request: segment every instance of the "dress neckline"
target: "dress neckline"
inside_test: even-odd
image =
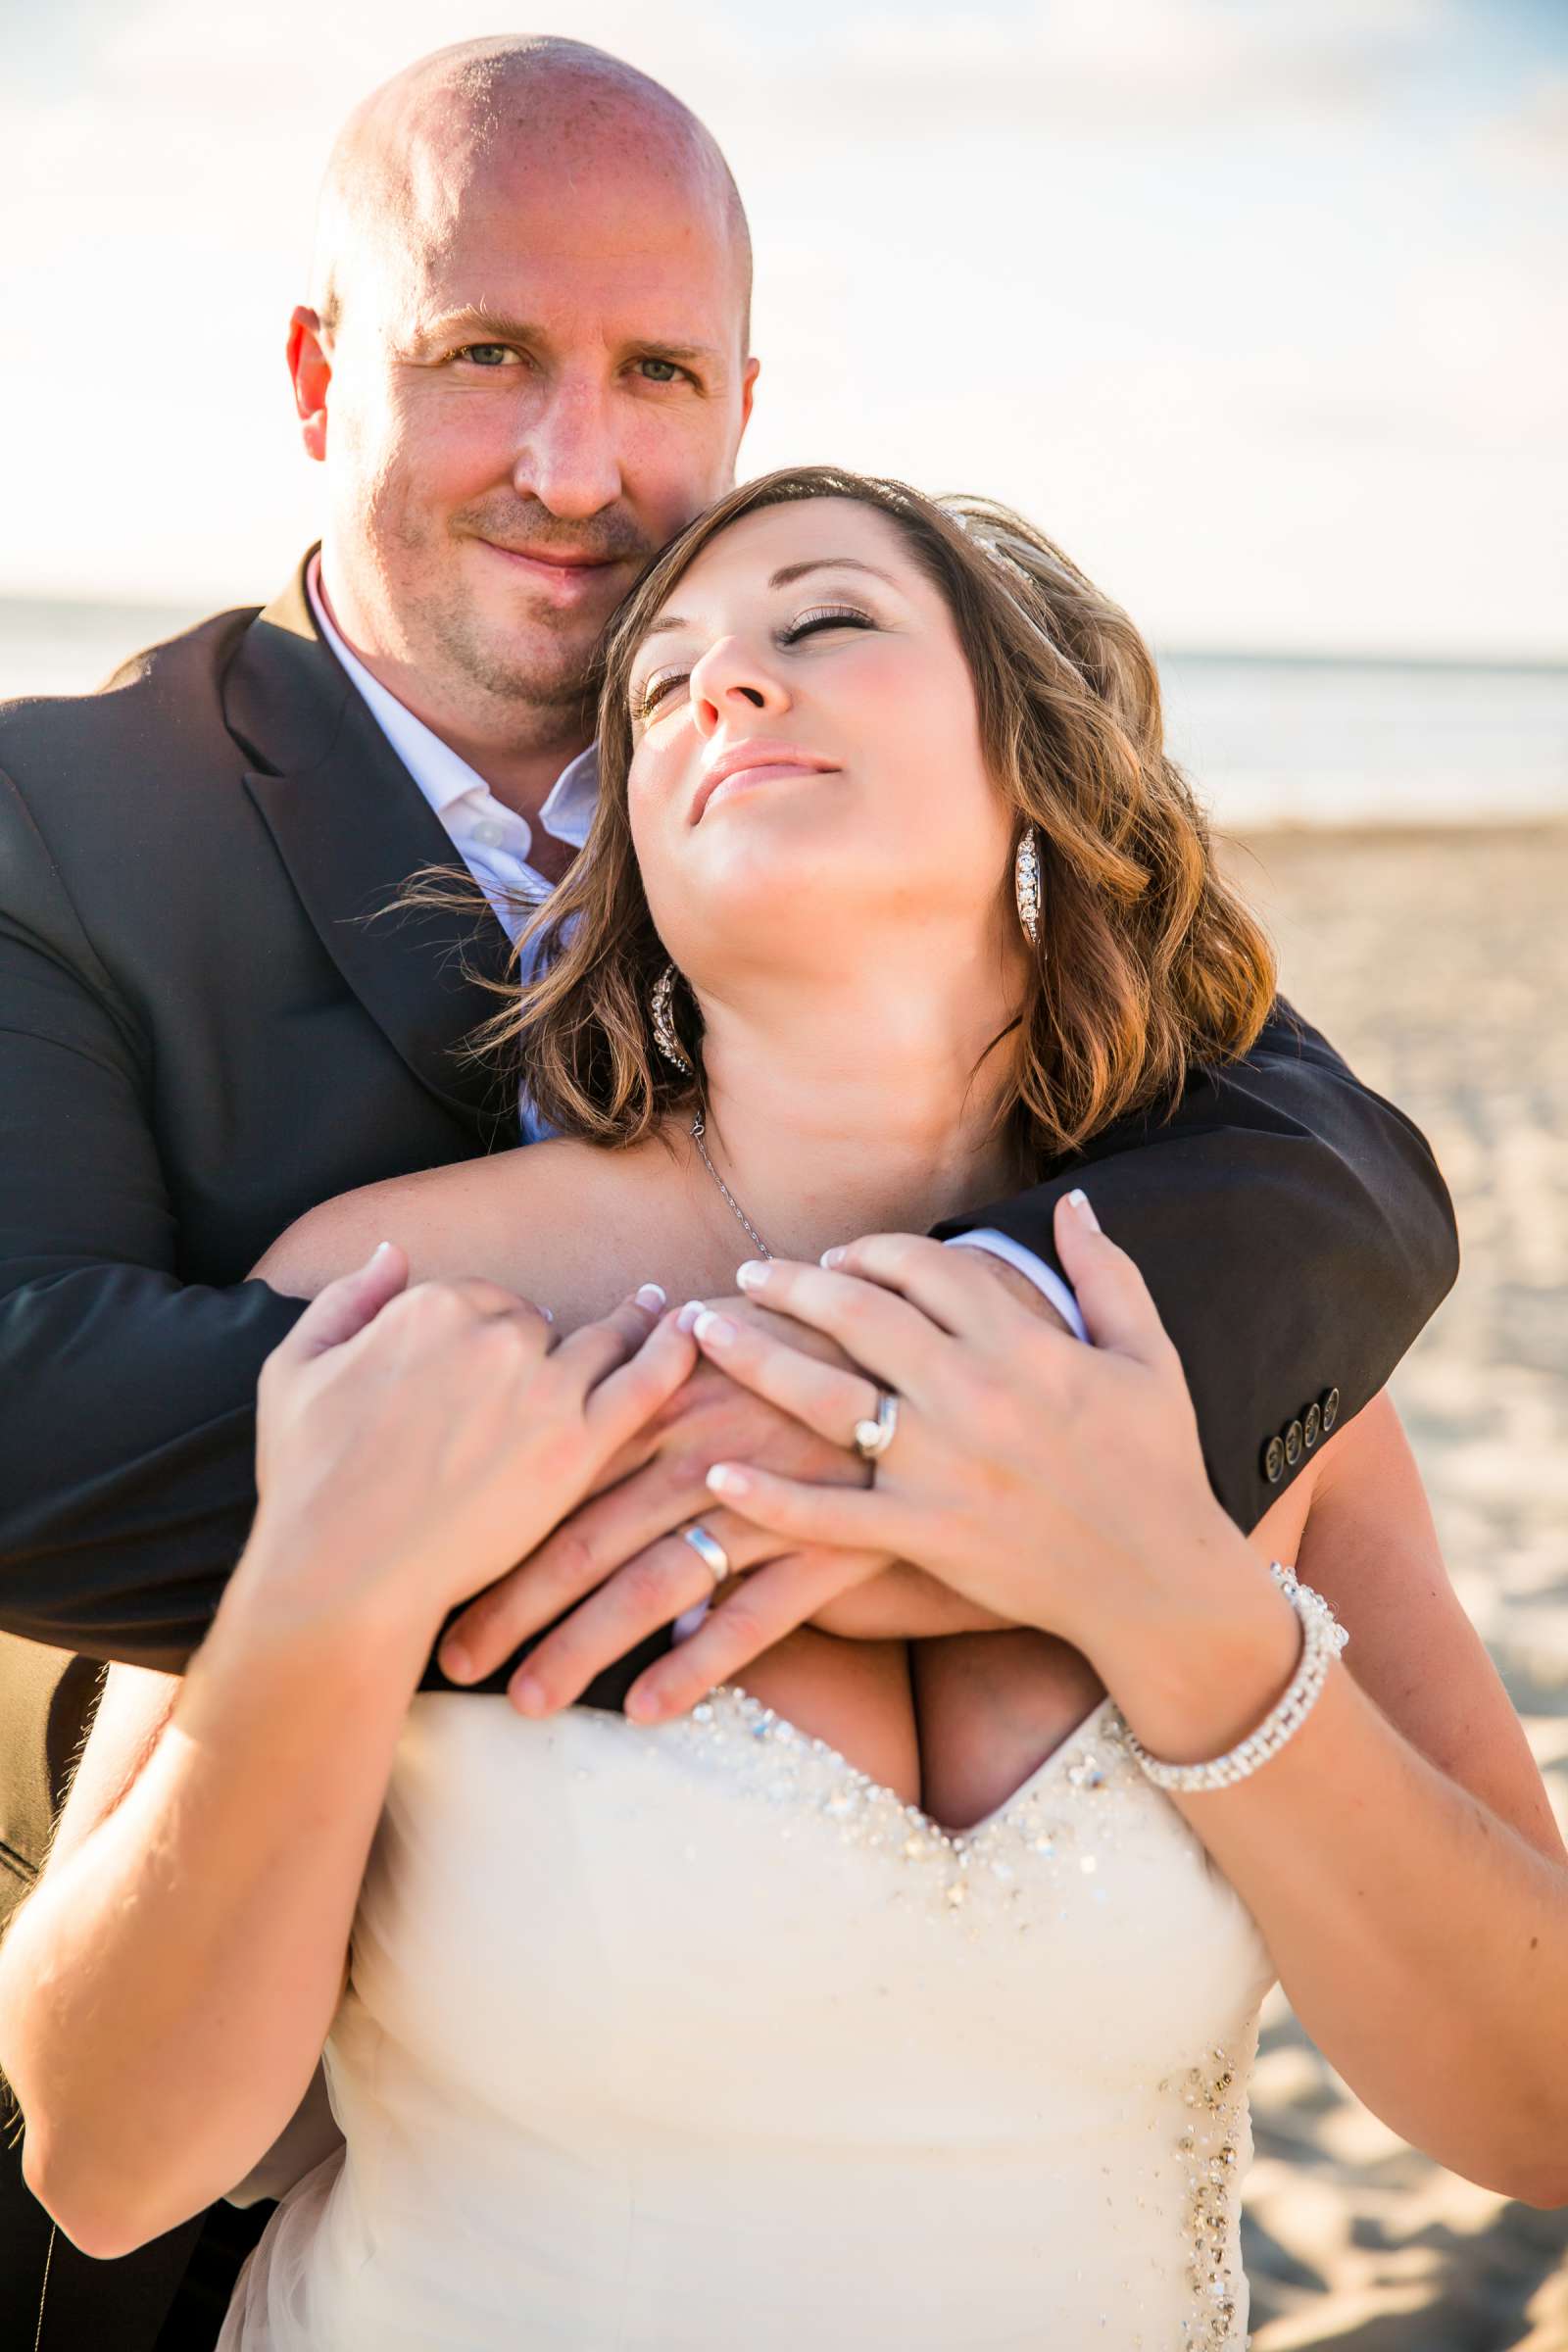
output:
[[[927,1839],[959,1855],[1007,1823],[1015,1811],[1022,1810],[1065,1760],[1097,1735],[1107,1736],[1120,1715],[1108,1691],[1049,1752],[1030,1774],[996,1807],[963,1830],[954,1829],[935,1820],[919,1806],[862,1770],[830,1743],[806,1731],[736,1684],[719,1685],[692,1713],[691,1720],[704,1721],[703,1708],[719,1699],[732,1701],[752,1732],[769,1725],[809,1748],[820,1759],[850,1778],[868,1797],[899,1807]]]

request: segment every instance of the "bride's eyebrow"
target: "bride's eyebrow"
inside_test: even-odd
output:
[[[782,567],[771,575],[768,584],[771,590],[791,584],[814,570],[824,568],[849,568],[866,573],[896,588],[898,583],[891,575],[864,562],[850,558],[811,559]]]
[[[849,568],[868,574],[895,588],[900,584],[891,575],[864,562],[850,558],[810,559],[782,567],[770,575],[767,585],[770,590],[790,585],[812,571],[825,568]],[[656,635],[675,631],[693,625],[681,615],[665,614],[649,624],[644,633],[644,643]]]

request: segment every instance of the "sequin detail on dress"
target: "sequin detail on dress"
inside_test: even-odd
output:
[[[1189,2275],[1194,2292],[1193,2306],[1183,2322],[1182,2344],[1210,2347],[1235,2343],[1238,2315],[1238,2281],[1233,2259],[1242,2148],[1250,2141],[1245,2088],[1238,2086],[1238,2068],[1230,2053],[1215,2047],[1204,2065],[1189,2070],[1181,2084],[1181,2097],[1192,2118],[1175,2143],[1186,2189],[1186,2224],[1191,2243]]]
[[[724,1685],[690,1713],[654,1735],[659,1741],[685,1732],[722,1765],[729,1785],[782,1812],[787,1837],[803,1813],[831,1827],[842,1841],[912,1866],[908,1887],[936,1919],[1017,1899],[1019,1870],[1054,1870],[1066,1880],[1093,1881],[1115,1831],[1112,1813],[1084,1832],[1084,1809],[1063,1801],[1063,1788],[1077,1796],[1121,1788],[1142,1793],[1145,1783],[1122,1739],[1122,1718],[1106,1697],[997,1810],[966,1832],[949,1831],[851,1763],[826,1741],[808,1734],[742,1690]],[[1095,1886],[1093,1899],[1107,1900],[1104,1887]]]

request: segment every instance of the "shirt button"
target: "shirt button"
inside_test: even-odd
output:
[[[1322,1433],[1322,1415],[1320,1405],[1315,1401],[1308,1406],[1303,1419],[1303,1435],[1306,1447],[1310,1449],[1314,1446]]]
[[[1341,1394],[1336,1386],[1325,1392],[1321,1399],[1322,1427],[1325,1435],[1332,1431],[1337,1420],[1341,1404]]]
[[[499,847],[506,838],[502,826],[493,820],[486,819],[473,827],[472,838],[485,847]]]
[[[1275,1436],[1269,1439],[1263,1452],[1262,1463],[1263,1473],[1268,1483],[1277,1484],[1282,1478],[1285,1466],[1285,1450],[1279,1438]]]

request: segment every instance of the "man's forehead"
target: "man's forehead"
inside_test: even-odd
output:
[[[522,80],[477,83],[417,69],[375,95],[349,124],[335,152],[322,210],[326,270],[338,282],[367,269],[399,291],[396,307],[425,312],[485,300],[514,312],[529,282],[571,273],[604,289],[640,273],[679,287],[683,302],[703,305],[716,326],[738,296],[744,316],[750,297],[750,245],[737,192],[710,135],[671,94],[608,58],[577,59],[572,44],[522,44],[574,52],[563,67],[530,68]]]
[[[589,306],[663,313],[657,330],[670,338],[703,338],[744,296],[744,262],[714,193],[690,179],[623,166],[587,183],[568,172],[554,173],[536,157],[514,172],[471,175],[434,217],[409,219],[379,243],[421,321],[459,311],[510,319]]]

